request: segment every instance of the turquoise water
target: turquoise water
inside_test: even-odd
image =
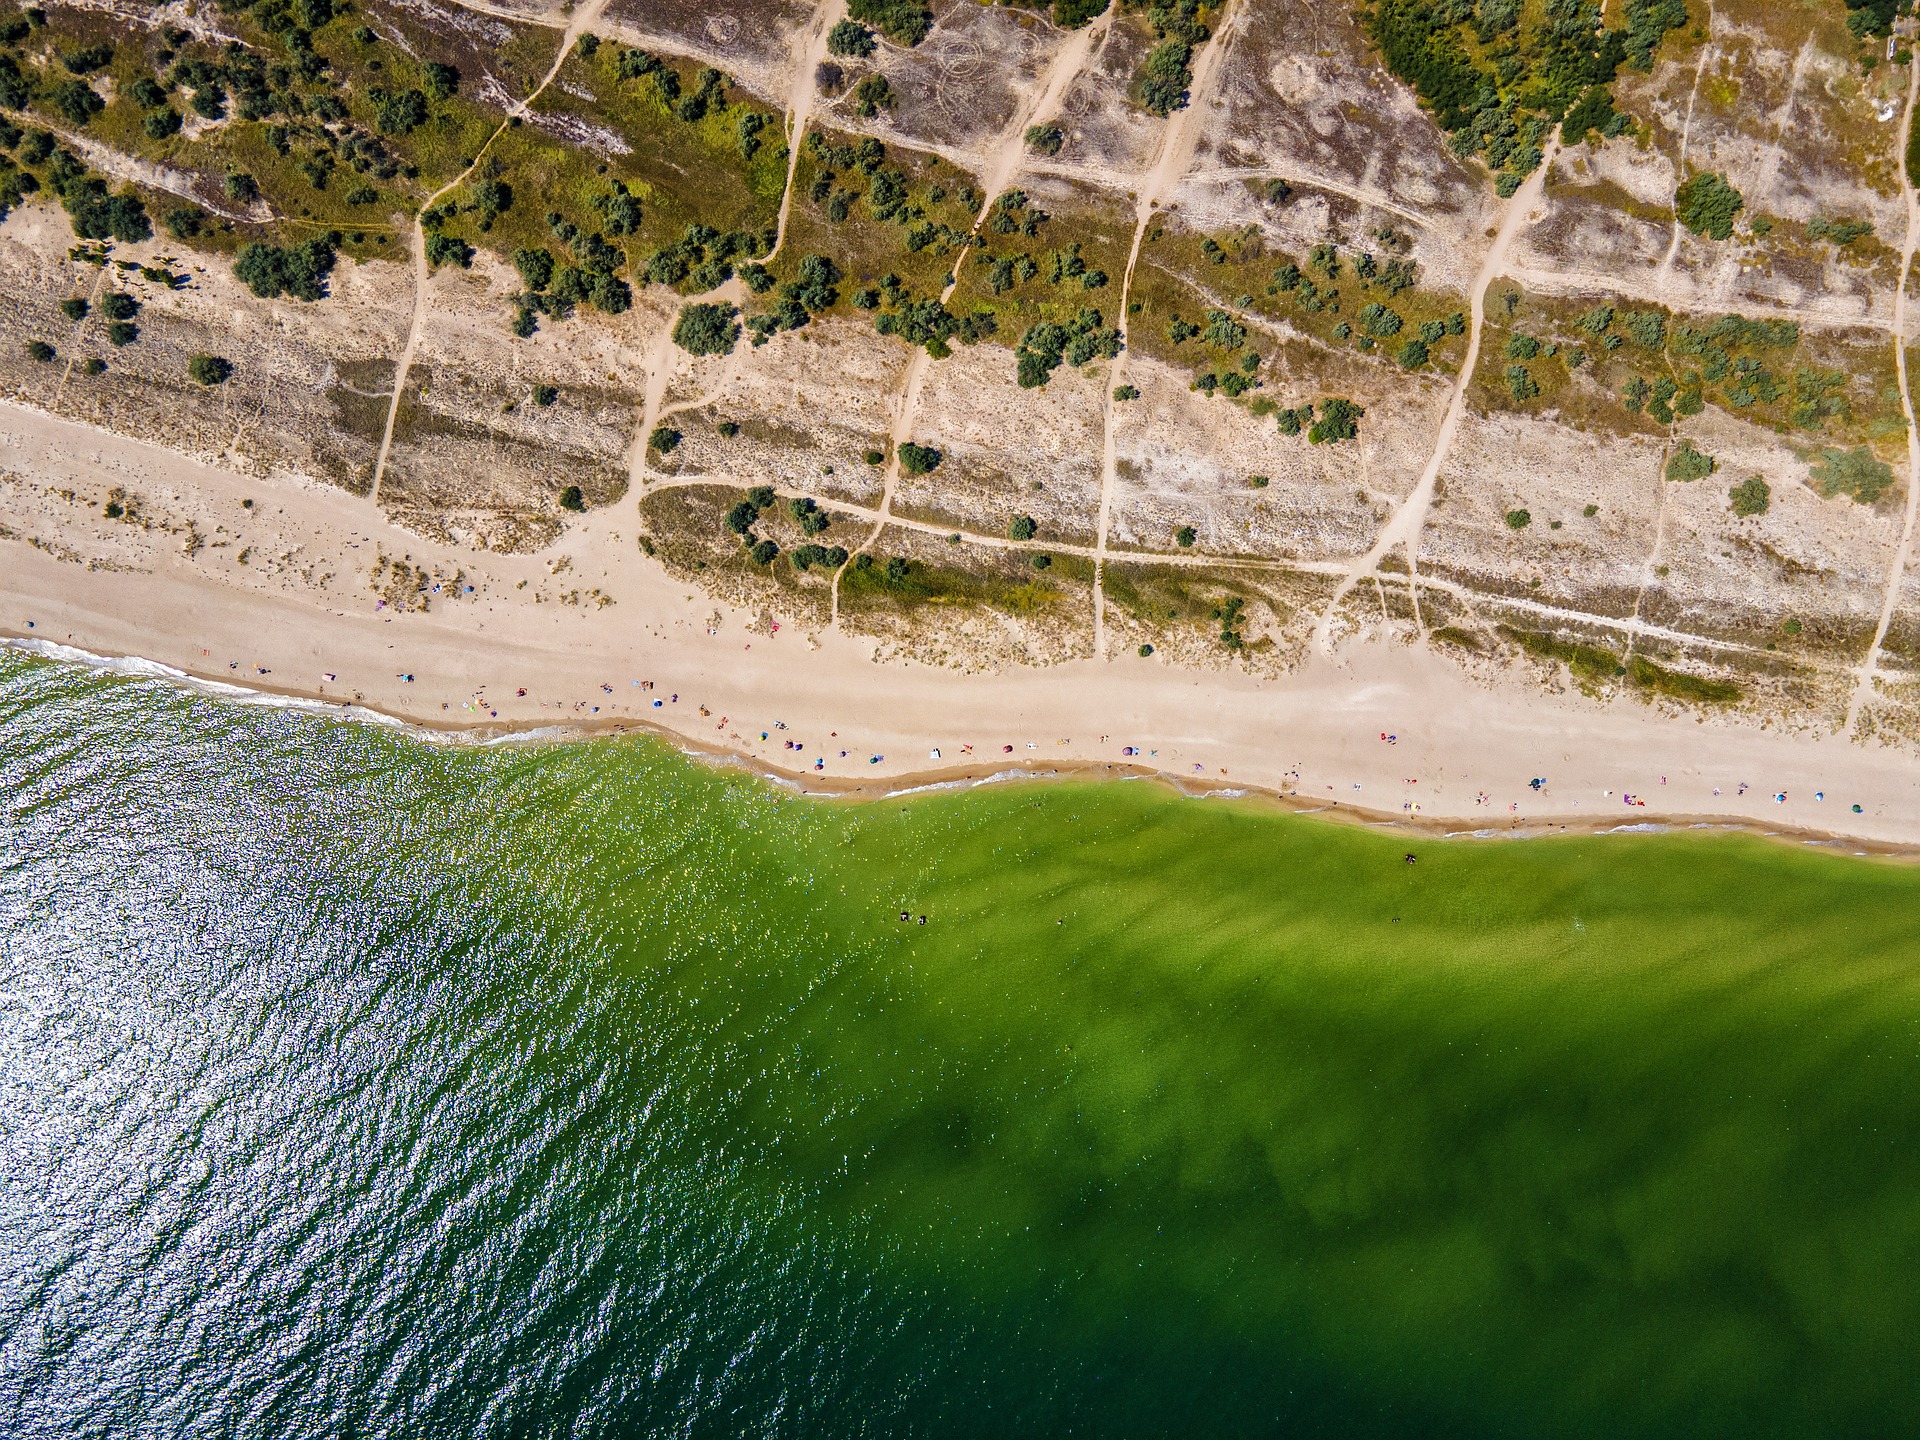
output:
[[[1021,786],[856,807],[797,800],[638,741],[466,750],[0,653],[0,1432],[10,1436],[1404,1434],[1905,1434],[1920,1425],[1920,983],[1920,873],[1736,839],[1646,838],[1460,846],[1406,841],[1137,786]]]

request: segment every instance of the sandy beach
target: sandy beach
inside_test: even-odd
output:
[[[1377,643],[1345,650],[1272,681],[1232,668],[1195,672],[1137,656],[971,675],[877,655],[873,640],[725,608],[674,579],[641,552],[632,499],[593,514],[540,555],[500,555],[438,544],[393,526],[366,500],[289,476],[266,479],[17,406],[0,406],[0,634],[101,657],[131,657],[248,691],[358,707],[436,730],[561,735],[639,726],[825,793],[877,793],[1019,771],[1162,775],[1186,788],[1271,792],[1306,810],[1331,807],[1447,832],[1524,833],[1665,823],[1740,823],[1763,832],[1856,839],[1876,849],[1920,847],[1920,760],[1882,746],[1728,717],[1546,693],[1529,674],[1483,681],[1412,645]],[[424,611],[384,584],[399,564],[426,581]]]

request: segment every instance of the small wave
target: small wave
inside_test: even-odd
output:
[[[187,691],[233,703],[373,725],[406,734],[428,744],[484,747],[533,739],[564,738],[574,732],[564,727],[544,727],[538,730],[485,736],[465,732],[436,729],[350,702],[277,694],[229,682],[195,675],[164,663],[137,656],[105,656],[76,647],[33,637],[0,637],[0,647],[105,673],[160,681]]]
[[[1604,834],[1666,833],[1672,828],[1665,823],[1653,822],[1639,822],[1612,827],[1597,833]]]

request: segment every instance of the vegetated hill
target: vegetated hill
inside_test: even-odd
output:
[[[889,637],[906,650],[985,663],[1152,649],[1189,662],[1289,666],[1316,634],[1405,633],[1473,667],[1519,663],[1598,695],[1836,721],[1870,652],[1886,679],[1863,724],[1886,738],[1920,739],[1899,691],[1920,647],[1920,615],[1898,578],[1884,640],[1873,648],[1909,504],[1904,403],[1889,331],[1903,263],[1909,54],[1890,5],[1797,8],[1634,0],[1607,13],[1585,0],[1378,0],[1362,6],[853,1],[842,20],[796,0],[591,6],[576,15],[433,0],[194,2],[157,12],[57,5],[0,15],[1,378],[16,401],[340,485],[422,531],[503,548],[545,547],[616,506],[646,554],[718,594]],[[1404,505],[1414,542],[1360,563]]]

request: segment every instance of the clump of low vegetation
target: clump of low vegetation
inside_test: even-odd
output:
[[[1891,487],[1895,478],[1891,467],[1874,456],[1869,448],[1863,446],[1851,449],[1827,448],[1822,451],[1821,459],[1810,466],[1810,475],[1818,492],[1826,499],[1845,494],[1859,504],[1873,504]]]
[[[1771,489],[1764,479],[1757,474],[1729,488],[1729,499],[1732,511],[1738,517],[1746,518],[1766,513],[1770,506]]]
[[[1714,472],[1717,462],[1713,457],[1698,450],[1690,440],[1685,440],[1670,456],[1665,467],[1665,478],[1672,482],[1689,482],[1706,477]]]
[[[1680,223],[1695,234],[1718,240],[1731,239],[1734,218],[1744,206],[1743,196],[1720,173],[1707,171],[1695,174],[1679,185],[1675,198],[1675,211]]]
[[[694,303],[683,308],[676,322],[672,336],[674,343],[682,349],[696,356],[724,355],[731,352],[742,330],[737,320],[738,311],[731,303]]]
[[[234,366],[225,358],[203,353],[198,353],[189,358],[188,373],[192,380],[204,387],[212,387],[224,384],[233,374]]]

